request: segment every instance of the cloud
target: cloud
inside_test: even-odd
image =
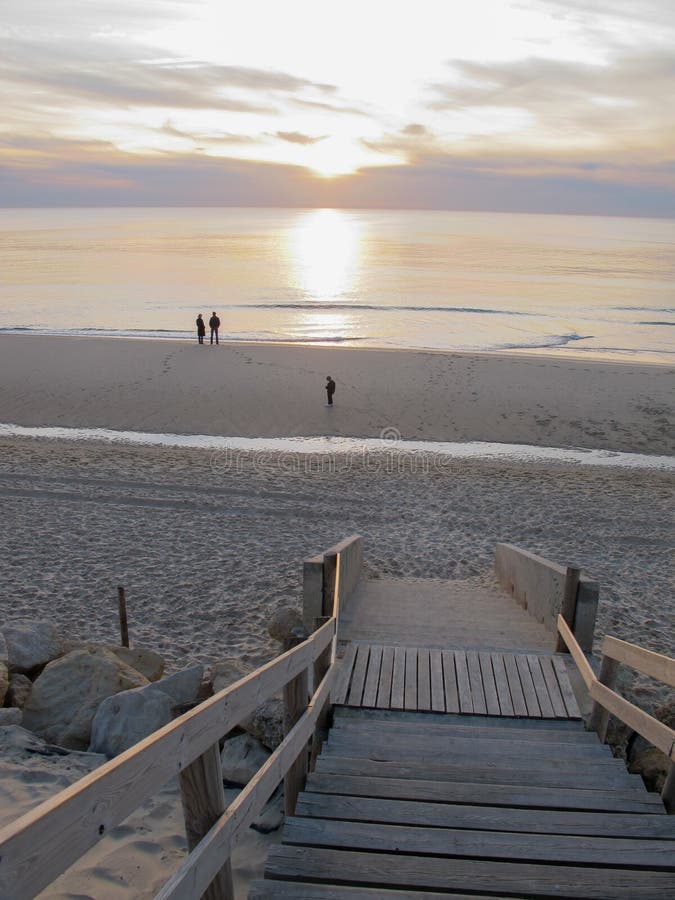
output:
[[[208,133],[194,132],[178,128],[172,124],[171,120],[167,120],[159,131],[163,134],[173,137],[183,139],[202,144],[223,145],[257,145],[265,142],[264,138],[257,136],[225,132],[212,132]]]
[[[326,139],[329,135],[322,135],[314,137],[297,132],[293,132],[277,131],[274,136],[284,141],[295,144],[304,145],[312,145]]]

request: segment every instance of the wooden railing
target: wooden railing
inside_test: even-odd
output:
[[[662,798],[669,813],[675,813],[675,731],[637,707],[614,691],[619,665],[624,664],[641,673],[671,686],[675,686],[675,659],[645,649],[610,636],[604,638],[602,649],[602,659],[599,679],[595,674],[563,616],[559,614],[557,623],[559,633],[575,662],[593,702],[589,725],[604,743],[606,739],[609,716],[614,715],[666,755],[670,761],[669,771],[662,793]]]
[[[0,897],[21,900],[34,897],[105,835],[113,827],[161,789],[173,777],[179,775],[189,853],[179,869],[159,893],[158,898],[229,900],[234,896],[229,859],[238,836],[256,818],[278,784],[284,779],[286,813],[292,813],[307,771],[308,745],[327,706],[334,677],[334,639],[337,621],[332,615],[306,640],[183,715],[9,825],[0,831]],[[226,808],[218,741],[283,686],[287,732],[283,741],[230,806]],[[308,699],[309,681],[314,682],[313,695]]]

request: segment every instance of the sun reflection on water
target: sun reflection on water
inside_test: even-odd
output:
[[[309,300],[339,302],[354,295],[356,270],[360,257],[362,223],[339,210],[329,209],[319,209],[307,213],[292,231],[289,239],[291,255],[295,266],[298,284]]]

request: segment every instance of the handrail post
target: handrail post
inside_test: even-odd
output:
[[[661,798],[668,814],[673,815],[675,814],[675,762],[670,761],[669,770],[661,794]]]
[[[313,771],[326,731],[331,702],[329,696],[318,717],[315,729],[312,738],[312,744],[310,753],[309,770]],[[313,672],[313,689],[315,692],[331,666],[334,642],[333,640],[314,661]],[[330,620],[330,616],[315,618],[314,627],[315,631]]]
[[[322,615],[330,617],[337,614],[335,607],[335,591],[338,574],[339,554],[333,550],[324,554],[323,601]]]
[[[604,743],[606,739],[610,714],[608,710],[594,699],[589,724],[590,729],[596,732],[601,742]],[[607,655],[603,655],[602,659],[600,672],[598,680],[609,689],[613,690],[616,684],[619,665],[617,661]]]
[[[579,568],[568,566],[566,572],[562,604],[560,613],[572,632],[574,631],[574,621],[576,609],[577,596],[581,572]],[[555,652],[567,652],[567,647],[562,637],[558,631],[556,643]]]
[[[309,669],[305,668],[298,675],[285,685],[283,692],[284,702],[284,735],[288,733],[307,709],[309,697]],[[294,815],[298,794],[305,784],[308,768],[308,758],[307,749],[305,745],[295,761],[289,768],[284,778],[284,797],[285,815]],[[299,627],[292,630],[292,635],[284,642],[284,650],[288,650],[304,641],[307,636],[304,628]]]
[[[185,768],[180,774],[180,785],[188,849],[189,853],[195,848],[226,809],[219,745],[215,743],[204,753]],[[234,900],[235,896],[232,877],[231,863],[228,859],[202,896],[202,900]]]

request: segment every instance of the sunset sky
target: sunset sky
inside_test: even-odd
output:
[[[255,205],[481,209],[675,216],[675,1],[663,0],[341,0],[69,0],[0,0],[0,205]]]

